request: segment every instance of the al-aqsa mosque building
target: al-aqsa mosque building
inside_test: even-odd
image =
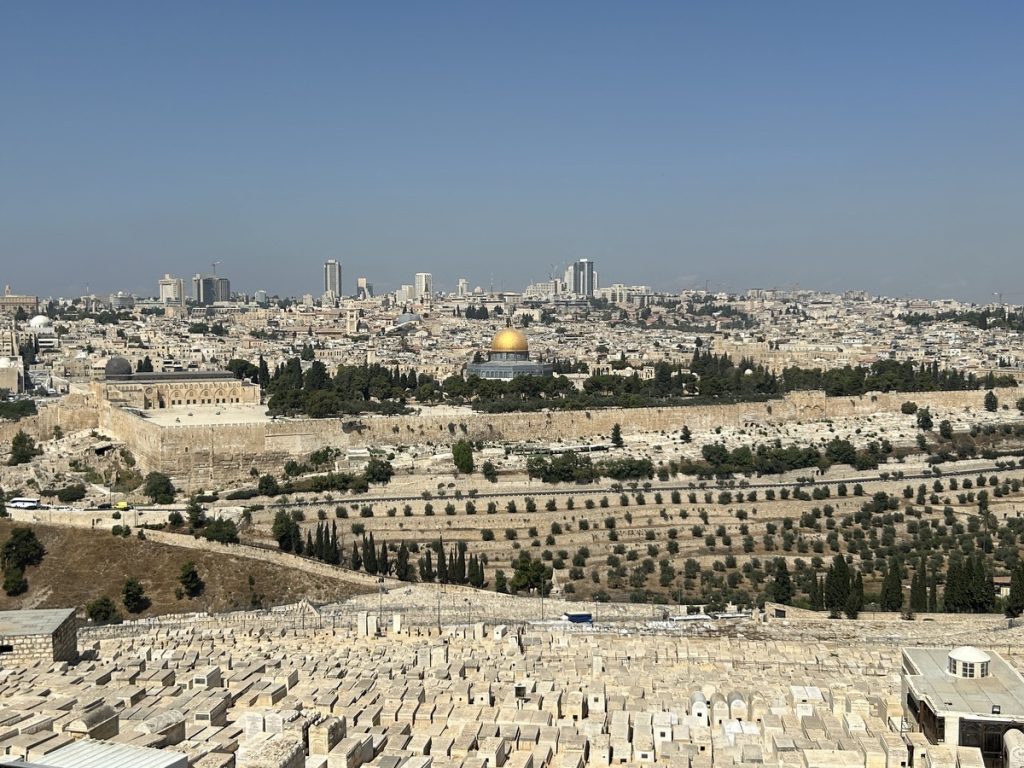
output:
[[[552,364],[530,360],[529,345],[526,335],[514,328],[507,327],[495,334],[492,340],[487,362],[472,363],[467,366],[467,375],[476,376],[485,379],[508,381],[521,376],[551,376],[553,372]]]

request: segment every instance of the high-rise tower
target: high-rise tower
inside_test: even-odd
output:
[[[340,298],[342,293],[342,270],[341,265],[336,259],[329,259],[324,264],[324,293],[331,293],[335,298]]]

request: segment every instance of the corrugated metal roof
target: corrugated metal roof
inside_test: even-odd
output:
[[[92,740],[80,740],[55,751],[42,758],[45,762],[39,765],[48,768],[188,768],[188,759],[184,753]]]

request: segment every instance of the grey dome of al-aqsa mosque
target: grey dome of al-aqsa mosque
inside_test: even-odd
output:
[[[112,357],[107,362],[104,369],[104,375],[106,379],[131,377],[133,374],[133,369],[131,363],[126,359],[122,357]]]

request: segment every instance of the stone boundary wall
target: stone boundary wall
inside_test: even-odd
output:
[[[71,394],[55,401],[47,401],[38,405],[38,415],[26,417],[15,422],[9,421],[0,421],[0,442],[5,450],[9,448],[9,443],[18,432],[23,430],[38,440],[46,440],[53,437],[53,429],[58,426],[66,433],[82,430],[97,428],[99,415],[93,399],[87,396],[78,394]]]
[[[427,410],[421,414],[402,416],[369,416],[356,419],[361,428],[349,432],[352,445],[405,445],[428,442],[449,444],[461,439],[492,441],[514,441],[537,440],[547,442],[559,438],[573,440],[610,434],[614,424],[619,423],[624,433],[671,431],[686,426],[695,431],[710,431],[717,427],[824,420],[898,411],[904,402],[913,401],[920,407],[947,410],[982,410],[986,390],[916,393],[874,393],[853,397],[829,397],[820,391],[796,392],[766,402],[627,409],[616,408],[585,411],[558,411],[523,413],[489,414],[475,412],[434,414]],[[995,390],[1001,404],[1013,404],[1024,392],[1013,387]]]
[[[287,460],[304,458],[314,451],[329,446],[345,448],[349,442],[338,419],[315,420],[303,419],[263,422],[199,425],[161,425],[128,411],[106,404],[100,411],[100,428],[114,438],[126,443],[144,471],[156,470],[167,474],[180,484],[189,481],[193,487],[207,482],[212,485],[248,478],[252,467],[260,474],[278,474]]]
[[[420,413],[406,416],[369,416],[341,419],[282,419],[269,422],[205,425],[158,425],[131,412],[77,394],[42,406],[38,416],[0,425],[0,442],[9,440],[21,428],[41,439],[51,438],[54,425],[68,432],[96,427],[127,444],[144,471],[159,470],[182,484],[224,483],[246,479],[253,466],[259,472],[278,472],[288,459],[300,459],[323,447],[406,445],[427,443],[450,444],[462,438],[487,441],[575,441],[609,435],[616,423],[628,434],[678,430],[685,425],[694,431],[711,431],[718,427],[742,427],[768,423],[811,422],[897,411],[906,400],[939,411],[982,411],[985,390],[917,393],[877,393],[854,397],[828,397],[822,392],[797,392],[766,402],[650,408],[496,414],[425,409]],[[1023,392],[1013,388],[995,390],[1002,404],[1013,405]]]

